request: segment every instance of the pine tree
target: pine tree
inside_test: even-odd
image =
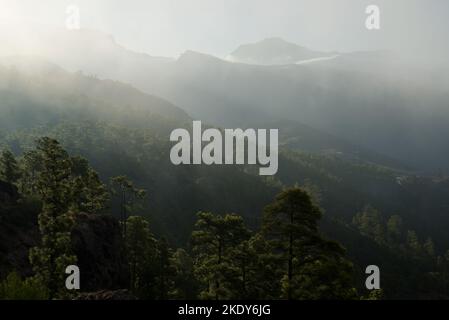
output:
[[[72,167],[72,194],[74,201],[74,210],[90,213],[98,213],[106,207],[106,204],[109,200],[109,194],[105,185],[101,181],[97,173],[89,165],[87,160],[81,157],[71,157]]]
[[[129,264],[130,276],[130,287],[133,292],[138,295],[145,298],[154,298],[156,289],[155,282],[157,263],[157,242],[150,230],[148,221],[144,217],[138,216],[132,216],[128,218],[126,223],[128,232],[126,239],[127,256]]]
[[[39,227],[42,238],[40,246],[30,249],[30,260],[37,278],[48,287],[50,297],[64,297],[67,293],[65,289],[65,268],[69,265],[76,263],[76,256],[72,254],[71,245],[71,230],[74,223],[73,217],[69,211],[71,200],[70,180],[71,172],[71,164],[69,156],[56,140],[45,137],[38,140],[37,147],[42,167],[37,177],[36,185],[36,189],[42,201],[42,211],[39,216]]]
[[[119,197],[120,201],[120,211],[122,227],[123,228],[122,232],[124,237],[126,237],[127,229],[126,231],[127,226],[126,222],[128,218],[131,214],[135,208],[137,201],[144,199],[146,195],[146,191],[143,189],[139,189],[135,187],[133,183],[128,177],[124,176],[119,176],[111,178],[111,190],[113,195]]]
[[[280,252],[283,260],[287,262],[287,289],[286,299],[292,299],[292,284],[294,272],[294,261],[296,257],[295,249],[300,246],[300,242],[305,237],[313,235],[317,233],[317,221],[322,217],[317,207],[313,206],[310,198],[306,192],[298,188],[293,189],[285,190],[277,196],[275,202],[265,208],[265,214],[264,212],[262,231],[264,235],[270,242],[276,251]]]
[[[380,212],[374,208],[368,205],[364,207],[362,211],[357,214],[353,219],[353,223],[359,230],[362,234],[367,236],[371,238],[380,244],[384,244],[386,239],[385,233],[386,235],[384,224]]]
[[[344,249],[335,242],[324,240],[318,232],[318,221],[321,217],[321,212],[312,202],[307,192],[299,188],[286,189],[278,195],[273,203],[265,208],[262,230],[264,236],[273,248],[273,254],[277,254],[282,263],[280,267],[285,268],[280,279],[283,289],[283,298],[290,299],[324,299],[355,298],[355,290],[351,284],[352,264],[344,258]]]
[[[20,170],[17,162],[13,154],[9,150],[5,150],[1,153],[0,158],[0,179],[12,184],[16,183],[20,176]]]
[[[387,222],[387,231],[389,240],[395,245],[400,243],[402,239],[401,239],[403,235],[403,224],[402,219],[401,217],[397,215],[392,215]]]
[[[35,150],[31,150],[24,153],[21,159],[20,163],[22,174],[21,179],[21,183],[20,181],[22,193],[30,195],[36,195],[36,178],[39,171],[41,167],[41,162],[39,158],[39,153]]]
[[[167,239],[163,238],[158,241],[157,245],[158,251],[158,272],[157,276],[158,290],[158,299],[163,300],[167,300],[169,297],[174,285],[173,281],[174,281],[175,272],[171,257],[173,253],[168,244]]]
[[[20,275],[16,272],[11,272],[6,278],[6,279],[0,282],[0,300],[48,300],[48,294],[47,290],[36,278],[32,278],[22,279]]]
[[[234,290],[235,287],[236,271],[231,259],[232,255],[232,250],[243,241],[249,238],[250,233],[244,225],[242,217],[235,214],[229,214],[222,216],[204,212],[197,213],[197,221],[195,229],[192,233],[192,240],[195,263],[195,272],[197,277],[203,286],[200,297],[207,299],[228,299],[233,298],[240,293]]]
[[[174,285],[172,290],[170,293],[170,297],[177,300],[192,300],[197,298],[198,290],[198,283],[195,278],[194,271],[194,267],[193,260],[186,250],[179,248],[173,254],[171,258],[171,264],[174,270]]]
[[[272,254],[270,246],[260,234],[256,234],[248,240],[242,241],[239,245],[234,247],[230,252],[232,264],[236,271],[236,276],[233,285],[234,291],[239,294],[233,298],[242,299],[277,299],[280,294],[280,284],[272,280],[277,278],[278,269],[277,266],[279,262],[275,255]]]

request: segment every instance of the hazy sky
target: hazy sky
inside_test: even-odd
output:
[[[433,55],[443,57],[448,55],[449,1],[444,0],[249,0],[73,0],[0,0],[0,21],[11,20],[22,22],[32,22],[64,28],[66,16],[65,10],[69,4],[79,5],[81,15],[81,27],[99,30],[113,35],[118,42],[131,49],[146,52],[153,55],[176,56],[188,49],[224,56],[243,43],[253,42],[269,37],[278,36],[313,49],[347,51],[381,49],[393,50],[406,53]],[[369,31],[363,26],[366,18],[365,9],[368,4],[378,4],[381,10],[381,31]]]

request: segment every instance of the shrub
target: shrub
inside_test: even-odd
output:
[[[36,278],[30,278],[22,279],[18,273],[13,272],[8,275],[6,279],[0,282],[0,299],[5,300],[44,300],[48,299],[48,292],[44,285]]]

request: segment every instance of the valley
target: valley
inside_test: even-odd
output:
[[[240,45],[223,58],[188,49],[178,57],[157,57],[131,50],[107,34],[93,30],[67,30],[38,27],[23,31],[36,41],[29,46],[2,29],[0,39],[9,45],[0,47],[0,150],[2,154],[0,185],[0,280],[25,286],[34,274],[42,274],[29,259],[32,248],[42,249],[42,217],[57,215],[72,228],[61,241],[74,247],[67,260],[76,257],[88,282],[84,294],[95,297],[97,291],[114,290],[143,299],[237,299],[322,298],[365,299],[371,296],[364,286],[366,265],[379,264],[382,274],[382,299],[409,298],[413,299],[448,298],[449,278],[449,151],[448,74],[444,69],[420,66],[404,59],[400,54],[384,51],[339,52],[314,50],[277,37]],[[307,252],[321,265],[315,268],[306,263],[294,280],[295,291],[285,284],[287,266],[299,263],[290,256],[277,254],[288,251],[285,238],[274,239],[290,228],[284,225],[291,203],[299,203],[302,223],[298,226],[297,256]],[[60,170],[63,182],[54,183],[50,168]],[[44,197],[46,188],[55,193],[56,205]],[[17,161],[17,177],[7,164]],[[56,154],[55,166],[47,159]],[[259,146],[244,143],[256,139]],[[222,155],[222,148],[233,160]],[[315,291],[323,283],[323,292]]]
[[[72,154],[86,157],[105,183],[116,174],[125,174],[138,186],[147,190],[149,195],[137,213],[150,219],[155,234],[167,236],[171,244],[188,248],[189,238],[195,223],[195,215],[199,210],[223,213],[235,212],[242,215],[249,228],[256,230],[260,226],[262,209],[283,187],[299,185],[309,191],[315,202],[325,212],[321,224],[324,234],[342,242],[356,266],[355,277],[362,275],[363,265],[373,259],[381,262],[386,278],[392,282],[384,288],[388,298],[406,294],[421,298],[421,289],[415,286],[402,288],[397,286],[397,281],[407,282],[407,275],[400,276],[395,268],[397,264],[404,266],[415,260],[410,272],[432,286],[425,280],[432,269],[427,253],[412,258],[403,239],[410,229],[417,233],[420,248],[430,236],[435,246],[435,258],[443,255],[449,242],[446,231],[449,222],[444,214],[448,207],[449,182],[444,176],[439,179],[417,175],[398,162],[340,139],[294,123],[283,124],[280,133],[279,172],[271,178],[260,178],[252,165],[218,167],[212,166],[180,167],[172,165],[169,155],[171,146],[168,139],[171,131],[176,128],[190,129],[192,122],[185,112],[160,98],[149,96],[120,83],[69,73],[58,68],[49,80],[35,72],[33,77],[27,72],[5,67],[0,71],[0,78],[5,85],[2,89],[2,131],[1,146],[10,149],[19,157],[33,146],[36,139],[43,136],[55,137]],[[357,214],[364,211],[368,204],[380,211],[378,215],[367,215],[365,219],[382,229],[393,215],[399,215],[404,222],[394,242],[387,231],[375,236],[362,232],[353,220]],[[108,212],[118,218],[120,205],[113,198]],[[27,273],[26,249],[28,241],[18,240],[25,253],[22,257],[23,271]],[[392,251],[399,246],[405,252],[395,259]],[[123,109],[120,101],[130,101],[129,108]],[[11,237],[22,237],[19,232]],[[73,88],[79,88],[75,96]],[[44,74],[48,74],[48,69],[44,68]]]

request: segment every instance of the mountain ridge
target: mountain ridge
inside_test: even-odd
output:
[[[258,42],[240,45],[240,46],[226,57],[226,60],[233,62],[261,65],[281,65],[294,64],[304,60],[307,60],[317,58],[321,58],[332,55],[327,53],[315,51],[309,49],[287,41],[279,37],[270,37],[262,40]]]

